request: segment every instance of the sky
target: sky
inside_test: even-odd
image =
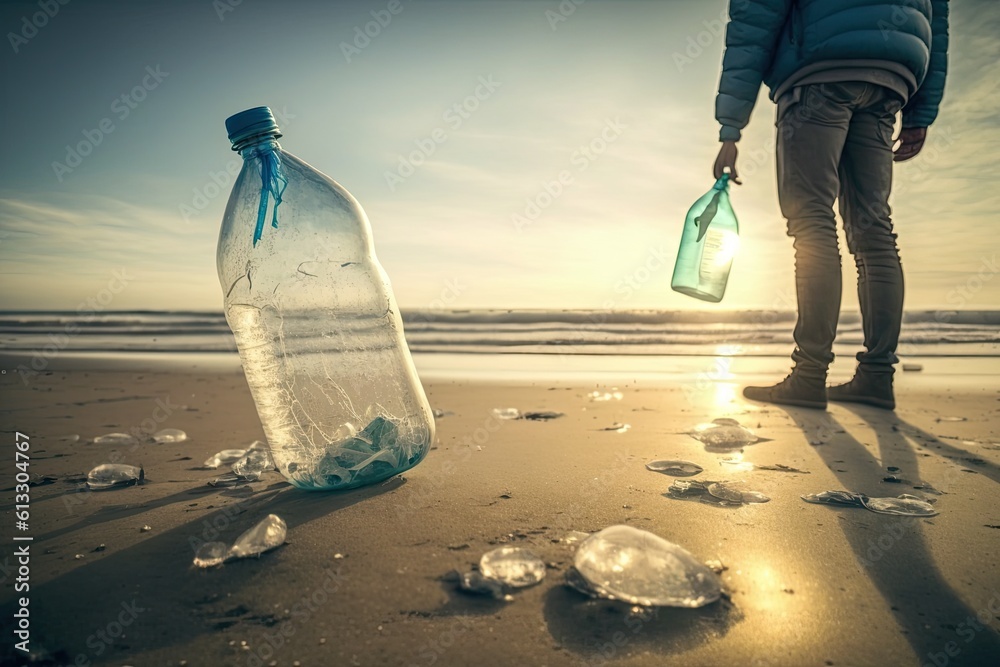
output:
[[[670,290],[670,278],[686,209],[712,186],[711,167],[719,147],[714,104],[723,49],[727,2],[720,0],[623,0],[278,2],[262,0],[134,0],[123,2],[38,0],[0,3],[3,150],[0,171],[0,309],[74,309],[113,286],[109,310],[222,309],[214,252],[233,171],[241,164],[226,138],[224,118],[249,107],[268,104],[278,113],[283,147],[344,185],[363,205],[371,222],[378,258],[390,277],[398,303],[404,309],[436,308],[793,309],[792,250],[775,194],[773,105],[763,91],[739,147],[742,185],[731,190],[743,240],[723,303],[711,306]],[[943,105],[922,155],[896,169],[892,204],[906,276],[908,309],[995,308],[999,302],[996,164],[1000,141],[1000,4],[993,0],[953,0],[950,73]],[[844,245],[844,309],[856,308],[852,262]]]

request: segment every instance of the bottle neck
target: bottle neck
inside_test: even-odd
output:
[[[238,152],[244,160],[256,157],[262,153],[275,151],[281,148],[276,139],[281,135],[274,132],[269,132],[263,134],[253,135],[233,145],[233,150]]]

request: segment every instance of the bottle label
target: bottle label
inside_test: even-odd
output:
[[[732,259],[731,250],[727,248],[726,239],[728,232],[724,230],[710,229],[706,234],[703,241],[703,250],[699,267],[699,282],[705,287],[714,292],[724,289],[728,278],[729,269]]]

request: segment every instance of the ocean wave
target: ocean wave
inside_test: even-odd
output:
[[[495,310],[403,311],[406,338],[413,352],[511,352],[545,354],[669,354],[786,355],[791,347],[795,313],[772,311],[653,311]],[[79,351],[210,352],[236,351],[232,335],[221,312],[174,311],[137,311],[92,313],[36,312],[0,312],[0,349],[24,351],[49,349]],[[921,311],[906,313],[899,349],[907,354],[1000,356],[1000,311]],[[860,347],[864,341],[857,313],[843,313],[838,332],[838,348]]]

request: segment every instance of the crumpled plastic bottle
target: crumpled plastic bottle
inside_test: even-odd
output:
[[[294,485],[303,489],[341,489],[374,483],[410,468],[425,458],[434,436],[434,420],[403,336],[402,322],[389,282],[375,255],[369,221],[357,200],[339,184],[281,148],[276,139],[282,136],[270,109],[258,106],[230,117],[225,123],[234,149],[245,159],[227,205],[218,241],[217,264],[227,321],[235,337],[247,378],[276,468]]]

